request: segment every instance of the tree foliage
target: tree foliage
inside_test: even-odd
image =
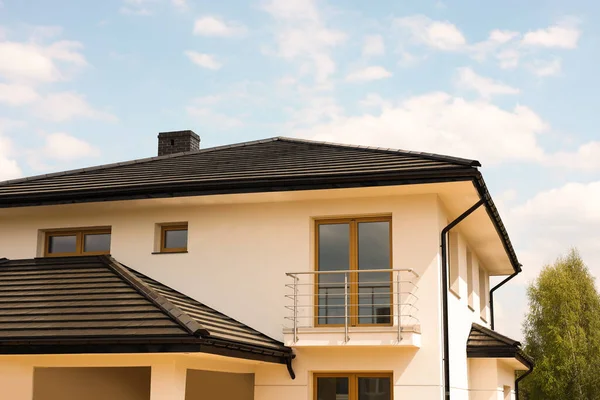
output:
[[[573,248],[567,256],[559,258],[554,264],[544,267],[539,276],[528,288],[528,296],[530,308],[524,323],[525,351],[535,359],[535,370],[520,383],[522,399],[535,400],[600,399],[600,299],[594,283],[594,279],[577,251]]]

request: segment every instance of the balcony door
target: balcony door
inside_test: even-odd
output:
[[[392,273],[384,271],[368,272],[372,270],[391,270],[392,264],[391,239],[391,217],[374,217],[329,220],[319,220],[316,224],[316,270],[323,273],[316,276],[316,298],[315,313],[317,325],[344,325],[346,317],[350,326],[367,325],[392,325]],[[343,308],[347,304],[347,313]]]

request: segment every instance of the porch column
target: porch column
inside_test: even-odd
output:
[[[34,370],[33,366],[23,365],[8,363],[2,363],[0,360],[0,397],[4,396],[8,399],[13,400],[33,400],[33,374]]]
[[[185,400],[186,386],[186,377],[187,369],[184,367],[174,362],[168,363],[154,364],[151,368],[151,389],[150,400]]]

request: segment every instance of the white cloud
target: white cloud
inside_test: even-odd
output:
[[[94,157],[99,155],[99,151],[87,142],[62,132],[45,135],[45,146],[39,151],[45,158],[61,161],[69,161],[82,158]]]
[[[367,35],[364,39],[362,50],[362,54],[365,56],[372,56],[383,55],[385,52],[385,45],[383,39],[381,35]]]
[[[217,70],[221,68],[222,64],[212,55],[189,50],[184,52],[187,57],[195,64],[204,68],[213,70]]]
[[[454,51],[462,49],[466,46],[467,40],[459,29],[452,23],[445,21],[436,21],[422,15],[412,16],[394,19],[394,25],[408,33],[410,38],[416,43],[423,44],[432,48],[444,51]]]
[[[589,172],[596,171],[600,171],[600,141],[593,141],[582,145],[577,150],[572,152],[564,151],[560,151],[552,154],[545,158],[545,165],[579,170]]]
[[[204,36],[227,37],[242,35],[246,32],[246,28],[242,25],[235,22],[227,22],[215,16],[204,16],[199,18],[195,22],[193,32],[196,35]]]
[[[520,54],[517,50],[513,49],[507,49],[497,53],[496,57],[500,63],[500,67],[503,69],[512,69],[517,67],[519,63]]]
[[[82,66],[86,64],[85,57],[78,51],[82,46],[79,42],[62,41],[54,43],[48,46],[44,46],[31,43],[10,42],[0,42],[0,75],[9,80],[21,82],[53,82],[66,79],[65,73],[60,71],[59,67],[59,63],[75,66]]]
[[[187,2],[187,0],[171,0],[171,4],[178,9],[182,10],[186,10],[189,6]]]
[[[15,153],[11,139],[5,135],[5,132],[17,126],[24,125],[21,122],[12,120],[5,119],[0,117],[0,182],[6,180],[18,178],[22,176],[22,171],[17,162],[15,157]]]
[[[526,32],[522,40],[523,45],[553,48],[573,49],[576,48],[581,34],[579,27],[579,21],[572,18],[567,18],[557,24],[544,29]]]
[[[547,124],[532,110],[524,106],[517,106],[512,110],[505,110],[486,101],[470,101],[441,92],[436,92],[409,98],[396,105],[385,107],[379,112],[357,116],[331,115],[328,122],[295,131],[296,135],[303,137],[329,141],[388,147],[394,147],[461,156],[469,158],[479,158],[485,165],[509,161],[529,161],[538,162],[543,159],[544,153],[537,141],[537,136],[548,128]]]
[[[557,58],[550,61],[536,60],[529,64],[529,68],[532,73],[538,76],[542,77],[555,76],[560,74],[562,67],[562,63],[560,59]]]
[[[495,95],[505,95],[518,94],[520,90],[489,78],[483,77],[477,74],[469,67],[464,68],[458,68],[458,74],[457,85],[461,88],[478,92],[483,98],[489,98]]]
[[[243,122],[239,119],[213,110],[200,104],[198,105],[193,105],[186,108],[187,113],[197,119],[198,123],[216,129],[224,129],[222,130],[237,128],[243,126]]]
[[[84,96],[74,92],[60,92],[48,95],[37,102],[33,105],[34,114],[43,119],[56,122],[61,122],[78,118],[87,118],[113,122],[117,120],[115,116],[109,113],[95,109],[87,102]]]
[[[350,82],[364,82],[368,81],[379,80],[391,77],[392,73],[387,70],[383,67],[379,66],[370,66],[353,72],[347,75],[346,80]]]
[[[535,277],[543,265],[553,262],[560,253],[566,253],[571,246],[577,245],[584,258],[596,276],[600,276],[600,249],[597,245],[600,239],[600,181],[588,183],[569,183],[557,188],[541,192],[522,204],[516,206],[509,211],[506,218],[514,243],[522,243],[519,253],[521,261],[524,265],[522,282]]]
[[[124,5],[119,9],[120,13],[129,15],[148,16],[153,14],[152,6],[156,3],[156,0],[124,0]]]
[[[276,20],[275,37],[277,45],[276,54],[280,57],[293,61],[299,61],[300,74],[313,74],[316,84],[327,86],[330,77],[336,70],[336,65],[331,54],[331,50],[345,41],[346,35],[341,31],[328,28],[322,19],[314,0],[270,0],[263,3],[263,9]]]
[[[520,33],[515,31],[500,30],[496,29],[496,30],[491,31],[489,35],[489,41],[502,44],[502,43],[506,43],[516,38],[520,35]]]
[[[13,106],[19,106],[27,104],[34,102],[39,99],[40,96],[38,94],[32,87],[26,85],[20,84],[8,84],[0,83],[0,103],[7,104]]]

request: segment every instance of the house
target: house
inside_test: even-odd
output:
[[[494,331],[493,292],[522,270],[516,254],[475,161],[433,154],[315,142],[281,137],[200,150],[200,137],[191,131],[159,133],[158,157],[0,182],[0,398],[15,400],[91,399],[172,400],[212,399],[265,400],[514,399],[515,371],[533,369],[533,361],[521,350],[519,343]],[[501,284],[490,289],[490,276],[507,276]]]

